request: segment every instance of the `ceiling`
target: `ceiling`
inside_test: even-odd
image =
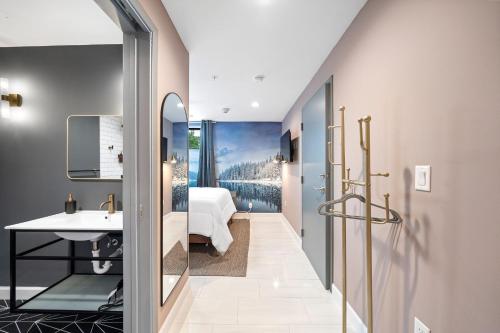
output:
[[[70,45],[117,44],[122,44],[122,31],[108,17],[93,0],[5,0],[1,0],[0,13],[0,47],[33,46]]]
[[[163,106],[163,117],[173,123],[182,122],[187,122],[187,117],[186,112],[183,104],[179,96],[175,94],[169,94],[164,101]]]
[[[221,121],[282,121],[284,117],[367,0],[166,0],[162,0],[190,54],[190,120],[210,119]],[[253,77],[262,74],[266,76],[263,82],[256,82]],[[226,115],[221,111],[225,106],[232,109]],[[256,100],[261,106],[254,109],[251,105]]]

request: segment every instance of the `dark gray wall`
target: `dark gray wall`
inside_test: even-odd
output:
[[[9,243],[8,232],[3,229],[4,226],[64,211],[64,202],[68,192],[72,192],[78,202],[79,209],[98,209],[99,202],[105,200],[108,193],[113,192],[121,202],[122,182],[71,181],[66,178],[66,118],[72,114],[122,114],[122,45],[105,45],[100,46],[27,47],[17,48],[0,48],[0,76],[8,78],[12,89],[23,95],[24,103],[20,111],[26,113],[23,121],[0,120],[0,285],[9,285]],[[65,273],[66,263],[36,263],[30,262],[21,264],[18,273],[19,285],[46,285]],[[39,243],[50,236],[31,235],[24,238],[18,245],[19,250]]]
[[[72,178],[78,177],[82,178],[98,178],[99,174],[95,174],[86,170],[100,170],[100,120],[98,116],[94,117],[72,117],[68,119],[68,172]]]

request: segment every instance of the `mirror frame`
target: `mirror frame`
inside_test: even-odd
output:
[[[75,181],[90,181],[113,182],[121,182],[123,179],[123,177],[119,179],[117,178],[102,178],[90,177],[74,178],[69,175],[69,122],[70,118],[75,117],[99,117],[103,116],[114,117],[122,117],[122,125],[123,123],[123,115],[107,114],[72,114],[67,117],[66,122],[66,176],[68,180]]]
[[[164,211],[163,206],[163,202],[164,198],[163,193],[163,162],[161,158],[161,147],[163,135],[163,119],[165,103],[170,95],[174,95],[184,104],[183,108],[186,119],[186,126],[189,128],[189,116],[184,103],[180,96],[174,92],[169,92],[164,98],[161,105],[160,116],[160,124],[159,147],[160,179],[160,251],[160,305],[163,306],[171,296],[172,292],[164,300],[163,275],[163,232],[164,226],[163,215]],[[185,270],[181,273],[181,277],[185,274],[189,267],[189,191],[189,177],[187,183],[188,188],[187,195],[187,206],[186,215],[187,231],[186,236],[188,249],[187,252],[187,264]],[[189,146],[187,147],[188,153],[186,156],[188,167],[189,165]],[[180,280],[180,278],[176,283],[172,291],[178,287]],[[189,141],[189,131],[188,129],[186,136],[187,143]]]

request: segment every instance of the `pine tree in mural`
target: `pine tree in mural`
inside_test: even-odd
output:
[[[180,158],[178,155],[176,164],[173,164],[173,181],[176,182],[185,182],[188,174],[188,168],[187,159],[184,157],[180,156]]]
[[[262,182],[281,182],[281,169],[278,164],[273,163],[272,158],[269,158],[264,161],[256,162],[246,162],[235,164],[224,170],[220,173],[219,178],[221,180],[241,180],[250,181],[252,180]]]
[[[187,158],[180,156],[182,157],[177,157],[177,162],[174,164],[172,164],[172,203],[172,210],[177,212],[182,211],[186,211],[187,206],[187,202],[188,180],[187,182],[188,169]]]

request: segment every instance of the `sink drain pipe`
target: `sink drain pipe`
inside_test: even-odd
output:
[[[109,261],[105,261],[102,267],[100,265],[100,261],[92,261],[93,269],[93,271],[97,274],[103,274],[107,272],[108,272],[112,265],[111,261],[107,260]],[[92,242],[92,253],[93,257],[99,257],[100,252],[99,245],[97,241],[93,241],[95,242]],[[122,244],[108,257],[116,257],[123,254],[123,244]]]

